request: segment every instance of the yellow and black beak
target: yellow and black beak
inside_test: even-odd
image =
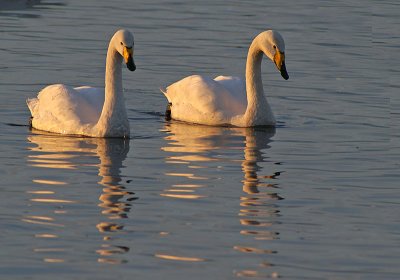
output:
[[[285,56],[284,52],[281,52],[277,50],[274,56],[274,62],[280,72],[282,77],[286,80],[290,79],[286,69],[285,62]]]
[[[134,62],[133,59],[133,48],[131,47],[129,48],[125,46],[123,50],[123,54],[124,62],[126,63],[127,67],[130,71],[135,71],[136,67]]]

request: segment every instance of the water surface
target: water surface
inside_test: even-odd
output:
[[[1,227],[0,274],[3,279],[130,279],[134,277],[148,279],[234,279],[238,278],[329,279],[399,279],[400,273],[398,266],[400,229],[399,208],[399,99],[395,93],[399,87],[395,59],[399,45],[397,4],[385,0],[373,7],[354,1],[315,2],[311,1],[277,3],[270,1],[149,1],[134,3],[124,0],[112,1],[40,0],[34,1],[0,1],[0,117],[0,188],[3,194],[0,199]],[[276,129],[266,128],[249,129],[209,127],[164,121],[166,101],[157,89],[190,74],[243,76],[248,45],[256,34],[268,28],[279,29],[286,41],[286,64],[291,79],[284,81],[269,60],[263,63],[264,87],[279,124]],[[129,140],[67,137],[32,131],[26,126],[30,116],[24,101],[48,84],[61,82],[71,85],[103,86],[106,47],[113,32],[121,27],[130,29],[135,34],[135,72],[123,71],[125,94],[133,138]]]

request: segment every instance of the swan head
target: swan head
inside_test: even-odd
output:
[[[279,32],[272,30],[268,30],[259,34],[255,39],[259,42],[260,48],[266,56],[274,62],[277,68],[280,72],[282,76],[285,80],[290,79],[286,69],[285,62],[285,44],[283,38]]]
[[[127,30],[121,29],[116,32],[113,37],[111,41],[113,43],[114,47],[118,53],[122,56],[125,63],[130,71],[135,71],[136,67],[133,58],[134,38],[132,33]]]

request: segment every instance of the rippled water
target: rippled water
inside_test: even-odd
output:
[[[0,0],[0,153],[1,226],[0,275],[2,279],[233,279],[240,278],[327,279],[398,279],[400,275],[398,264],[400,232],[399,203],[399,115],[398,80],[399,18],[397,2],[382,1],[372,7],[358,1],[213,1],[105,1],[52,0],[14,1]],[[208,127],[165,121],[163,117],[166,101],[157,89],[190,74],[224,75],[243,75],[248,44],[255,35],[268,28],[279,29],[286,41],[287,68],[291,78],[285,82],[268,61],[262,64],[265,89],[279,123],[276,129],[261,128],[249,129]],[[32,131],[26,126],[30,116],[24,101],[48,84],[61,82],[76,86],[82,85],[103,86],[106,42],[115,30],[122,27],[132,30],[135,35],[135,61],[138,68],[135,72],[123,71],[127,104],[133,139],[129,140],[65,137]]]

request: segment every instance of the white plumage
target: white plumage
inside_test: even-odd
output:
[[[121,64],[123,60],[127,65],[128,69],[132,71],[136,68],[133,61],[133,36],[129,31],[123,30],[119,30],[114,35],[110,41],[106,60],[105,89],[95,88],[87,86],[77,87],[72,87],[62,84],[58,84],[50,85],[41,90],[36,98],[28,99],[27,104],[31,112],[32,118],[32,127],[41,130],[62,134],[81,135],[95,137],[130,137],[129,123],[127,117],[122,87],[122,73]]]
[[[275,125],[275,119],[271,109],[265,97],[261,77],[261,62],[263,53],[274,62],[284,78],[288,79],[289,77],[286,71],[284,50],[285,52],[285,47],[283,39],[279,33],[275,31],[269,30],[261,33],[254,39],[249,49],[246,66],[246,79],[245,81],[237,77],[223,76],[219,76],[214,79],[198,75],[193,75],[185,78],[172,84],[162,91],[170,103],[171,118],[187,122],[209,125],[232,125],[242,127],[248,127],[262,125]]]

